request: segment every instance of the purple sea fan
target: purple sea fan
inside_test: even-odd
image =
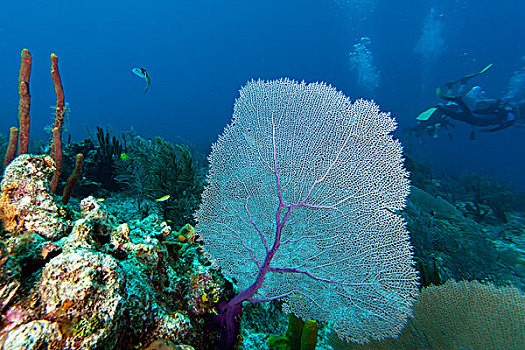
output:
[[[390,134],[396,127],[395,121],[372,102],[363,100],[353,102],[334,88],[323,83],[299,83],[286,79],[271,81],[252,81],[242,88],[234,107],[233,120],[213,146],[210,156],[210,172],[200,208],[196,214],[196,232],[203,238],[205,250],[224,273],[236,281],[241,291],[237,296],[219,308],[228,320],[224,324],[228,332],[232,331],[232,315],[241,311],[242,302],[282,299],[285,310],[305,319],[329,321],[342,339],[361,343],[398,335],[411,312],[411,307],[417,292],[417,278],[404,220],[395,212],[404,208],[409,189],[408,174],[403,166],[402,147]]]

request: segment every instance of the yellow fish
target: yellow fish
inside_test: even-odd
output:
[[[164,196],[163,196],[157,199],[154,200],[157,202],[162,202],[167,201],[170,197],[170,195],[166,195]]]

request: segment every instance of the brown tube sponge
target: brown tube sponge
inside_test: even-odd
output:
[[[68,203],[73,189],[80,176],[82,167],[83,159],[83,154],[77,154],[75,167],[73,172],[69,177],[64,188],[64,190],[62,198],[62,202],[65,206]]]
[[[6,152],[5,161],[5,167],[7,167],[14,158],[15,158],[18,140],[18,134],[19,130],[15,127],[11,127],[10,130],[10,134],[8,148]]]
[[[55,162],[55,172],[52,179],[50,184],[50,188],[54,194],[56,192],[56,188],[61,174],[62,161],[61,134],[59,127],[54,127],[53,130],[52,157]]]
[[[18,110],[19,126],[18,149],[18,154],[24,154],[28,153],[29,135],[30,115],[29,117],[30,103],[29,80],[30,78],[32,58],[30,53],[27,49],[23,49],[21,53],[21,65],[19,77],[19,106]]]

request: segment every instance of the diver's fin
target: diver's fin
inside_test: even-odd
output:
[[[478,74],[482,74],[483,73],[489,69],[493,66],[493,63],[491,63],[488,65],[479,72]]]
[[[467,80],[482,74],[488,70],[493,66],[493,63],[491,63],[486,66],[480,71],[479,72],[467,75],[461,78],[460,80],[464,80],[463,79]]]
[[[437,109],[436,107],[432,107],[419,114],[416,118],[416,120],[423,121],[427,121],[431,116]]]
[[[466,75],[457,80],[447,82],[436,89],[435,93],[439,98],[452,101],[457,98],[463,97],[467,91],[462,92],[461,90],[464,89],[469,80],[485,72],[490,69],[494,65],[491,63],[486,66],[480,71],[476,73]]]

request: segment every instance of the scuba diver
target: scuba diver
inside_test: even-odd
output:
[[[478,127],[481,131],[488,132],[498,131],[509,127],[515,124],[519,116],[519,108],[513,104],[506,98],[496,99],[488,98],[485,91],[479,86],[474,86],[468,90],[468,82],[473,78],[482,74],[492,67],[491,63],[477,73],[470,74],[463,77],[458,80],[447,82],[436,89],[436,95],[440,98],[446,101],[428,109],[418,115],[416,118],[418,125],[411,130],[420,137],[425,133],[437,139],[438,133],[441,129],[446,130],[450,138],[452,138],[450,130],[454,126],[451,122],[453,120],[465,122],[472,126],[470,137],[471,141],[475,139],[475,128]]]

